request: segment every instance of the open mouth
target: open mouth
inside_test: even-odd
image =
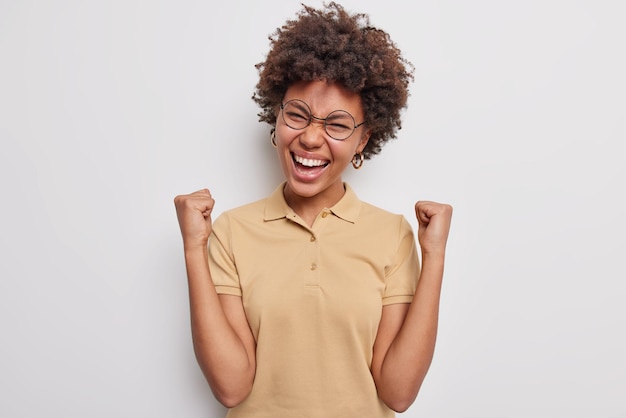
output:
[[[322,169],[326,167],[331,162],[327,160],[323,160],[311,159],[303,158],[292,153],[292,160],[294,161],[295,165],[298,170],[314,171]]]

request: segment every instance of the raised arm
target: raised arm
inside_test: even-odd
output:
[[[179,195],[174,200],[183,241],[188,281],[192,332],[194,351],[199,364],[216,398],[226,407],[233,407],[245,399],[250,392],[255,373],[255,342],[247,321],[240,296],[217,295],[212,281],[208,264],[207,243],[212,230],[211,213],[215,203],[209,191],[205,189],[186,195]]]
[[[452,207],[445,204],[421,201],[416,203],[415,210],[419,224],[418,235],[422,256],[422,268],[414,297],[410,304],[385,305],[374,347],[372,365],[372,372],[377,388],[379,397],[391,408],[398,412],[403,412],[412,404],[416,397],[432,361],[437,333],[440,295],[444,268],[445,251],[452,213]]]

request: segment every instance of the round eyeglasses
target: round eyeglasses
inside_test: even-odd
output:
[[[349,112],[342,110],[337,110],[330,112],[326,118],[322,118],[312,115],[309,107],[304,101],[297,99],[293,99],[288,101],[280,106],[283,120],[288,127],[297,130],[302,130],[309,126],[313,119],[323,123],[325,132],[333,139],[341,141],[350,137],[356,129],[366,122],[356,124],[354,117]]]

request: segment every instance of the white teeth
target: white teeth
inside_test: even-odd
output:
[[[326,164],[326,161],[321,160],[307,159],[294,155],[294,158],[296,162],[305,166],[310,167],[315,167],[322,166]]]

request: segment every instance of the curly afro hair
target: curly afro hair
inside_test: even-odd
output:
[[[383,145],[389,140],[396,137],[397,130],[401,129],[400,111],[406,107],[409,94],[408,87],[413,78],[413,65],[402,57],[401,53],[385,31],[371,26],[367,14],[350,14],[339,4],[330,2],[321,11],[305,5],[294,20],[289,20],[269,37],[271,47],[265,61],[256,65],[260,78],[252,98],[263,109],[259,114],[260,121],[276,126],[276,110],[280,105],[288,88],[296,82],[322,80],[339,84],[351,91],[359,94],[362,100],[364,116],[371,134],[363,155],[366,160],[379,153]]]

